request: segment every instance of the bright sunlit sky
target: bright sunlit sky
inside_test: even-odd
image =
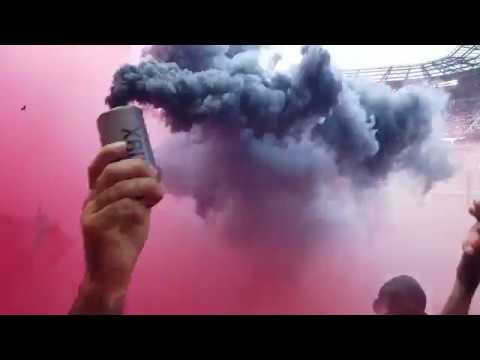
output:
[[[456,45],[325,45],[324,47],[330,52],[332,63],[342,69],[350,69],[414,63],[435,60],[446,55],[455,48]],[[282,53],[283,57],[282,67],[290,65],[299,61],[301,45],[273,45],[272,48]],[[137,62],[140,57],[140,52],[144,45],[131,45],[131,62]]]

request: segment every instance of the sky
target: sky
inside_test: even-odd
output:
[[[446,55],[454,49],[457,45],[327,45],[326,48],[331,52],[333,61],[339,68],[346,69],[354,69],[367,67],[371,67],[406,64],[430,61],[438,59]]]
[[[393,65],[408,64],[435,60],[446,55],[455,48],[455,45],[326,45],[325,47],[331,54],[332,63],[341,69],[352,69]],[[287,60],[293,62],[298,61],[301,45],[280,45],[279,47],[285,55]]]
[[[372,67],[415,63],[434,60],[446,55],[456,47],[456,45],[327,45],[323,46],[331,53],[332,62],[339,68],[344,69],[352,69]],[[271,47],[283,54],[283,63],[279,66],[287,66],[295,63],[300,60],[300,50],[303,45],[274,45]],[[135,62],[139,59],[141,50],[145,45],[131,45],[131,61]]]

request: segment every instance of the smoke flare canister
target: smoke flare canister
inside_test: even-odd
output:
[[[142,158],[148,162],[151,166],[156,167],[155,161],[144,120],[142,110],[135,106],[120,106],[101,114],[97,120],[97,124],[100,135],[102,146],[119,141],[125,141],[127,145],[128,158]]]

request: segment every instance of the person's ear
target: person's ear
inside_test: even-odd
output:
[[[376,298],[373,303],[372,307],[374,312],[377,314],[378,314],[380,310],[379,307],[380,307],[379,300],[380,299]]]

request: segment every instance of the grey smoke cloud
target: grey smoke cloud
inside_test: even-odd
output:
[[[360,185],[373,185],[379,180],[384,180],[390,173],[401,170],[410,170],[431,186],[434,182],[448,178],[452,175],[452,167],[447,158],[446,148],[434,132],[435,122],[440,122],[445,114],[448,98],[446,94],[436,89],[423,86],[407,86],[395,92],[386,85],[357,80],[348,84],[340,95],[340,102],[322,124],[317,125],[312,131],[312,138],[321,140],[335,152],[340,173],[349,177]]]
[[[167,125],[175,134],[157,150],[156,158],[162,169],[166,187],[172,194],[195,198],[198,214],[204,217],[220,212],[224,224],[230,235],[242,241],[292,241],[306,243],[324,235],[342,221],[342,196],[337,189],[339,181],[355,192],[372,189],[397,171],[408,171],[421,181],[426,190],[452,174],[452,167],[448,160],[446,150],[435,131],[436,123],[441,122],[449,98],[439,90],[414,85],[394,92],[388,86],[361,81],[347,81],[330,66],[329,54],[319,46],[304,46],[302,62],[288,74],[268,72],[259,65],[259,46],[183,45],[179,46],[153,46],[147,51],[151,59],[136,66],[125,65],[116,72],[107,102],[113,108],[133,101],[165,110]]]
[[[293,128],[300,128],[307,120],[321,116],[325,116],[335,104],[341,88],[341,82],[337,80],[331,70],[328,52],[319,47],[306,48],[302,64],[291,77],[279,74],[269,77],[259,64],[259,49],[249,49],[238,53],[232,57],[227,56],[228,46],[213,46],[186,45],[180,46],[155,48],[150,51],[158,60],[144,62],[137,66],[127,65],[119,69],[115,75],[111,92],[106,101],[112,107],[123,105],[133,100],[163,108],[169,116],[168,122],[173,131],[183,130],[188,131],[196,124],[252,129],[258,137],[270,132],[281,136]],[[173,60],[179,62],[158,62]]]

